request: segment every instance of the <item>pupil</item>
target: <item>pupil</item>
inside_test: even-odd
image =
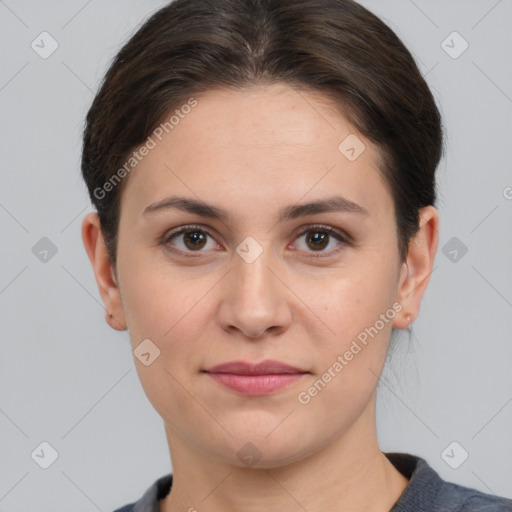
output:
[[[323,249],[327,244],[328,234],[323,232],[313,232],[316,233],[309,237],[309,239],[313,244],[313,248],[319,249],[317,248]],[[320,244],[322,245],[318,245],[318,242],[322,243]]]
[[[204,243],[205,238],[204,234],[198,231],[193,231],[195,232],[187,232],[185,236],[186,242],[186,243],[190,243],[191,247],[194,248],[202,247],[201,243],[203,242]]]

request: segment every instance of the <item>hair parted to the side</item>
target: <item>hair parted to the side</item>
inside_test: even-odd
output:
[[[299,90],[318,91],[333,102],[360,133],[377,145],[381,159],[379,169],[394,201],[399,254],[404,262],[409,242],[419,229],[419,209],[436,202],[435,172],[443,152],[443,133],[440,114],[432,94],[410,53],[391,29],[375,15],[352,0],[175,0],[151,16],[118,53],[108,71],[88,113],[84,131],[81,169],[92,201],[98,212],[110,259],[115,268],[117,252],[117,238],[122,192],[130,175],[106,192],[104,186],[124,164],[132,151],[141,145],[172,110],[186,103],[196,94],[219,88],[243,89],[247,87],[283,82]]]

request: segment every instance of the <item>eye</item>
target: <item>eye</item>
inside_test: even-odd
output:
[[[319,254],[313,254],[312,257],[319,257],[328,256],[338,252],[345,246],[350,244],[343,234],[328,226],[318,225],[314,226],[310,226],[299,234],[297,240],[305,236],[305,241],[299,249],[306,252],[321,253]],[[324,250],[330,245],[335,247],[328,250]],[[337,240],[337,244],[333,243],[333,239]]]
[[[207,250],[218,246],[218,244],[212,242],[208,248],[208,238],[214,239],[210,233],[200,226],[185,226],[164,236],[162,242],[170,251],[175,252],[187,253],[194,252],[206,252],[201,250],[205,248]],[[174,242],[175,238],[179,243]]]
[[[181,254],[201,253],[213,249],[221,247],[214,240],[213,236],[204,228],[200,226],[189,225],[177,229],[165,235],[161,242],[169,251]],[[317,257],[328,256],[338,252],[345,246],[349,245],[349,239],[340,232],[329,226],[319,225],[309,226],[309,227],[301,232],[296,239],[295,243],[305,236],[304,242],[299,244],[299,250],[311,253],[310,256]],[[324,250],[331,245],[335,246],[329,250]],[[333,243],[333,239],[337,241],[337,243]],[[210,247],[208,245],[210,237]]]

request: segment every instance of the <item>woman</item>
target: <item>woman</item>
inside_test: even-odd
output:
[[[229,511],[362,510],[371,511],[512,510],[512,501],[443,481],[424,460],[411,454],[383,453],[378,446],[375,415],[376,391],[393,330],[405,328],[416,318],[433,266],[438,243],[435,172],[442,154],[442,125],[436,104],[410,53],[383,22],[352,0],[176,0],[153,15],[118,53],[89,112],[84,137],[82,171],[97,212],[83,219],[82,235],[106,309],[106,320],[112,328],[129,331],[137,369],[145,393],[164,421],[174,472],[157,480],[137,503],[125,506],[120,511]]]

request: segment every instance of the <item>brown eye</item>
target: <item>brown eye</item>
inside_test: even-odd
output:
[[[184,237],[184,242],[186,247],[192,250],[195,250],[203,248],[206,242],[206,236],[204,232],[196,230],[192,231],[188,231],[183,233]]]
[[[315,250],[323,250],[328,244],[330,235],[328,233],[319,231],[309,231],[309,235],[306,239],[307,246]]]
[[[348,239],[336,230],[328,226],[311,226],[300,234],[297,239],[298,242],[303,237],[305,238],[304,243],[297,243],[299,250],[305,252],[314,257],[329,256],[337,252],[345,246],[349,245]],[[326,250],[330,245],[332,247]]]
[[[161,242],[168,249],[173,252],[189,254],[193,252],[201,254],[217,246],[212,236],[205,230],[199,227],[191,226],[186,226],[165,235]]]

